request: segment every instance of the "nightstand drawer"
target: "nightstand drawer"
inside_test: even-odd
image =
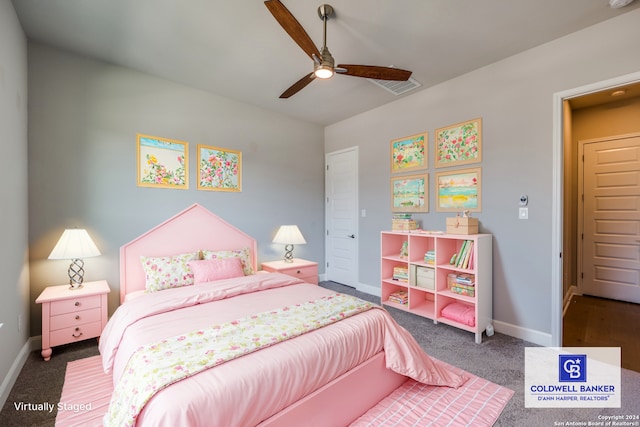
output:
[[[301,279],[306,277],[311,276],[317,275],[317,266],[310,266],[306,267],[296,267],[289,269],[281,270],[282,273],[296,277],[301,278]]]
[[[85,340],[86,339],[100,336],[101,332],[101,321],[90,323],[58,330],[50,332],[50,346],[56,346],[73,342]]]
[[[80,311],[50,317],[50,331],[82,325],[88,323],[101,321],[101,308],[95,308],[86,310]]]
[[[52,301],[51,304],[50,312],[52,316],[85,310],[93,308],[99,308],[101,304],[101,295],[94,295],[92,296],[81,297],[57,301]]]

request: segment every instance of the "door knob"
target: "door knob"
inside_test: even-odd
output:
[[[355,235],[353,234],[346,236],[353,239],[355,238]]]

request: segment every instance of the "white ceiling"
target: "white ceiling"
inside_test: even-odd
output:
[[[12,0],[28,39],[111,63],[128,67],[230,98],[324,125],[330,124],[393,101],[398,97],[362,78],[338,75],[327,81],[316,80],[290,99],[278,99],[281,93],[304,75],[312,71],[312,62],[278,24],[261,0]],[[337,15],[328,22],[327,45],[338,63],[393,66],[413,71],[412,77],[422,84],[421,90],[525,50],[640,7],[640,1],[621,9],[611,9],[606,0],[330,0]],[[321,1],[282,0],[318,46],[322,46],[322,22],[316,13]]]

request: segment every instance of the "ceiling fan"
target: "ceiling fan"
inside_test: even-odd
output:
[[[276,20],[290,36],[314,62],[314,71],[299,80],[281,94],[279,98],[289,98],[305,87],[316,78],[325,79],[331,78],[335,73],[344,74],[352,76],[383,80],[407,81],[413,72],[396,68],[365,65],[341,64],[334,66],[335,62],[326,45],[326,29],[327,21],[334,13],[333,7],[327,4],[321,5],[318,9],[318,14],[324,25],[323,40],[323,46],[320,52],[303,27],[284,5],[278,0],[268,0],[264,3]]]

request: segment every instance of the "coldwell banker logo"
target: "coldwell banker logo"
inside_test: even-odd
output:
[[[620,347],[582,347],[578,348],[546,347],[527,347],[525,351],[525,407],[547,408],[551,407],[598,408],[619,408],[621,404],[620,365]]]
[[[586,354],[573,354],[571,355],[561,354],[558,356],[559,362],[559,382],[587,382],[587,358]]]

